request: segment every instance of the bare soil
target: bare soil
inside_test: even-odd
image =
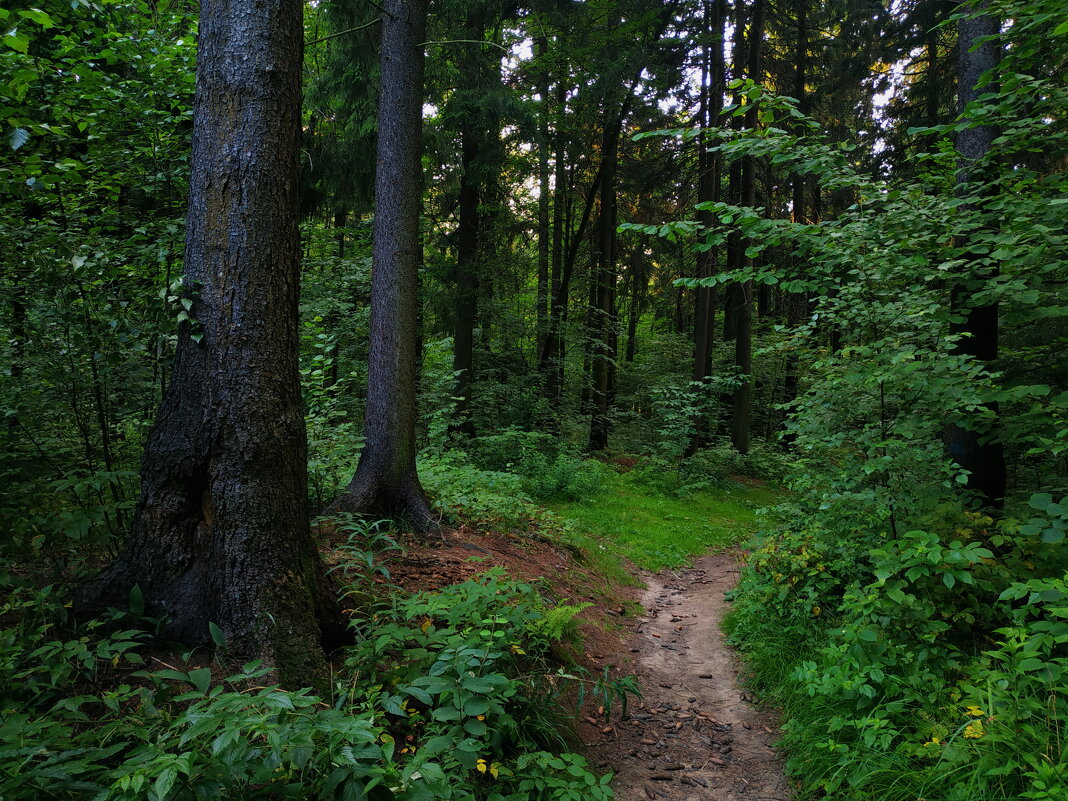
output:
[[[790,801],[791,788],[783,773],[783,761],[771,745],[778,737],[775,715],[752,704],[738,682],[739,666],[719,627],[728,606],[723,595],[737,584],[738,558],[728,553],[699,558],[692,568],[655,574],[634,571],[647,588],[607,587],[599,577],[576,562],[569,551],[536,539],[463,528],[451,530],[437,543],[410,543],[406,553],[389,561],[394,581],[410,589],[437,589],[499,564],[519,579],[546,578],[558,597],[594,604],[583,613],[583,650],[574,657],[596,676],[607,667],[611,676],[636,675],[644,698],[631,704],[626,717],[606,720],[591,705],[579,712],[576,729],[591,764],[616,774],[613,786],[620,801]]]
[[[639,599],[646,611],[625,644],[643,688],[643,700],[624,720],[585,743],[592,762],[618,773],[613,785],[620,801],[667,799],[674,801],[789,801],[792,792],[784,776],[782,759],[770,745],[778,738],[774,715],[751,704],[738,683],[739,665],[723,638],[719,625],[727,608],[723,595],[737,582],[738,568],[734,556],[722,554],[700,558],[691,569],[642,576],[648,586]]]

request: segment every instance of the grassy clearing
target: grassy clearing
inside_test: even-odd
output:
[[[775,488],[737,485],[729,489],[696,490],[681,498],[651,490],[635,473],[624,473],[609,478],[601,494],[591,501],[573,502],[552,502],[546,505],[575,527],[578,538],[587,535],[618,547],[618,553],[640,567],[653,571],[685,565],[694,557],[712,548],[728,546],[745,538],[762,524],[756,510],[778,501],[779,495]],[[599,549],[596,544],[575,543],[596,554]]]

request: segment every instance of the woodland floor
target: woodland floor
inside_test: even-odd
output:
[[[594,766],[616,773],[613,785],[620,801],[663,799],[670,801],[789,801],[791,788],[784,776],[782,760],[770,745],[778,738],[775,715],[752,704],[739,684],[739,664],[721,634],[720,622],[728,606],[723,595],[738,581],[738,554],[719,553],[698,558],[690,568],[652,572],[634,570],[635,586],[608,585],[602,577],[578,563],[567,549],[537,539],[459,529],[449,532],[442,544],[413,546],[390,563],[393,580],[409,589],[432,589],[470,577],[494,565],[504,565],[514,577],[526,580],[545,577],[557,596],[572,603],[589,602],[581,629],[583,647],[574,659],[594,674],[636,675],[644,697],[632,702],[624,719],[616,711],[608,722],[590,705],[578,713],[577,730],[584,752]]]

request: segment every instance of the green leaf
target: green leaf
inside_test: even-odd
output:
[[[24,54],[28,53],[29,37],[18,33],[16,29],[13,29],[3,36],[3,40],[6,45],[16,51]]]
[[[208,628],[210,636],[215,645],[220,649],[226,649],[226,640],[225,635],[219,626],[213,622],[209,621]]]
[[[177,767],[172,765],[161,772],[155,783],[155,790],[157,798],[161,801],[165,801],[174,785],[178,772]]]
[[[189,672],[188,676],[188,680],[202,694],[206,693],[210,685],[211,679],[211,670],[208,668],[201,668]]]
[[[899,604],[905,604],[906,600],[906,597],[904,593],[900,588],[893,588],[887,589],[886,594],[890,599]]]
[[[1028,502],[1031,507],[1038,510],[1043,511],[1053,502],[1052,494],[1047,493],[1036,493],[1031,496]]]
[[[858,635],[860,639],[871,642],[877,641],[878,635],[874,629],[870,628],[863,628],[858,631]]]
[[[23,17],[37,23],[47,30],[55,26],[50,16],[42,10],[37,8],[19,11],[19,14]]]
[[[1046,528],[1041,532],[1040,539],[1044,542],[1053,544],[1062,542],[1065,538],[1065,533],[1063,530],[1054,528]]]
[[[943,578],[943,582],[947,588],[951,589],[955,586],[956,578],[954,574],[949,572],[944,572],[942,578]]]
[[[131,614],[139,616],[144,614],[145,608],[143,594],[138,584],[136,584],[131,587],[129,594],[129,606]]]
[[[473,736],[483,736],[488,730],[488,728],[484,721],[474,718],[465,722],[464,727],[465,731]]]
[[[488,700],[482,697],[470,698],[464,702],[463,710],[465,714],[473,717],[485,714],[488,710],[490,705]]]

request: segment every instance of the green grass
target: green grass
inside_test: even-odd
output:
[[[550,503],[546,505],[564,519],[572,523],[577,536],[590,535],[609,546],[617,546],[619,554],[639,567],[654,571],[688,564],[692,558],[713,548],[726,546],[743,540],[762,525],[756,511],[779,500],[778,491],[772,488],[739,486],[729,489],[696,490],[681,498],[660,493],[643,484],[634,473],[625,473],[610,478],[604,492],[587,501]],[[598,550],[585,543],[578,543],[588,550]]]

